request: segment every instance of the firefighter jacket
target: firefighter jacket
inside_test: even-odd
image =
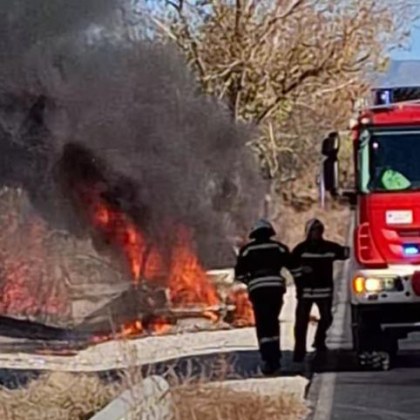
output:
[[[344,260],[349,258],[349,248],[340,245],[336,243],[322,239],[317,241],[311,241],[307,240],[297,245],[292,254],[296,261],[296,263],[300,265],[301,269],[295,276],[296,285],[298,298],[311,299],[332,298],[333,294],[333,263],[337,260]]]
[[[273,240],[268,239],[266,240],[255,240],[249,243],[240,249],[235,270],[235,278],[246,284],[250,293],[260,288],[275,287],[281,288],[285,291],[286,287],[284,278],[280,272],[283,267],[287,268],[293,276],[301,270],[295,265],[291,254],[287,246]]]

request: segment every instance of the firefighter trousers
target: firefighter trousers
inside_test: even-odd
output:
[[[325,346],[325,343],[327,332],[333,321],[332,310],[332,297],[327,298],[313,299],[298,298],[295,317],[295,348],[294,352],[295,358],[303,358],[306,353],[306,345],[307,331],[309,322],[310,314],[313,304],[316,304],[319,310],[320,318],[315,336],[314,347],[321,348]]]
[[[252,304],[256,323],[256,331],[260,353],[262,360],[275,369],[280,366],[281,351],[280,350],[280,326],[279,317],[283,303],[284,287],[262,287],[250,293],[250,300]]]

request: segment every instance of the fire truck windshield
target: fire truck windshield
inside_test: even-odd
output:
[[[420,130],[406,129],[396,129],[376,130],[362,133],[360,140],[359,155],[359,187],[364,192],[383,192],[420,190]]]

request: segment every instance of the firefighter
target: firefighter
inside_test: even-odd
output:
[[[245,245],[240,249],[235,270],[235,278],[247,285],[250,300],[252,304],[256,325],[256,331],[262,362],[262,372],[267,375],[280,373],[280,361],[281,357],[280,344],[280,330],[279,317],[283,303],[283,296],[286,290],[285,280],[280,273],[281,269],[286,266],[292,274],[299,271],[292,262],[292,257],[288,247],[271,239],[276,233],[273,227],[268,221],[261,219],[255,225],[248,236],[252,241]]]
[[[314,303],[318,306],[320,318],[313,346],[320,354],[324,353],[327,349],[325,341],[327,332],[333,321],[332,311],[333,293],[333,263],[337,260],[346,260],[349,256],[349,248],[327,240],[323,239],[324,225],[319,219],[311,219],[306,224],[305,229],[306,239],[295,247],[292,254],[301,268],[299,273],[295,274],[295,279],[297,294],[297,303],[295,319],[295,338],[294,361],[299,363],[304,360],[306,352],[306,338],[311,309]]]

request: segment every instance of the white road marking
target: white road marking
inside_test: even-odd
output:
[[[337,375],[335,371],[330,373],[322,373],[320,379],[320,386],[317,401],[312,418],[312,420],[327,420],[331,418],[334,397],[335,385]],[[351,261],[351,257],[343,263],[342,276],[336,296],[338,301],[334,315],[334,322],[329,332],[329,336],[339,337],[343,334],[345,327],[345,323],[346,319],[345,315],[348,296],[348,275]],[[351,240],[354,223],[353,215],[351,215],[351,220],[348,235],[348,242]]]
[[[336,377],[336,372],[330,373],[325,373],[321,375],[321,380],[317,403],[313,415],[312,420],[327,420],[331,418],[332,407],[333,403],[334,392]]]

